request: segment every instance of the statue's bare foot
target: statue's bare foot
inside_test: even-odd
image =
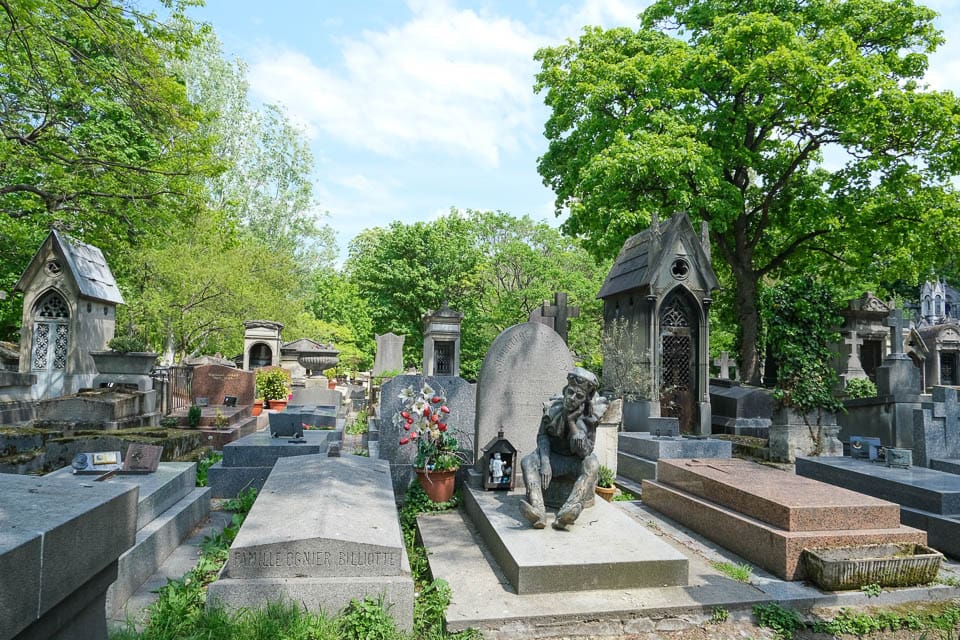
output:
[[[521,513],[526,520],[531,523],[534,528],[539,529],[545,528],[546,524],[545,514],[543,510],[538,510],[524,500],[521,500],[519,508]]]
[[[557,514],[557,516],[552,526],[556,529],[565,530],[570,525],[574,523],[579,516],[582,510],[582,505],[579,503],[575,503],[571,505],[565,505]]]

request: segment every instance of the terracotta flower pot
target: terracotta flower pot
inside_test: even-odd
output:
[[[257,416],[261,415],[263,409],[264,401],[262,400],[255,400],[252,407],[252,416]]]
[[[605,500],[609,502],[611,501],[616,491],[616,487],[606,487],[596,486],[595,489],[595,493],[600,496]]]
[[[429,498],[434,502],[445,502],[451,499],[454,491],[455,485],[456,470],[440,471],[432,471],[428,472],[422,469],[415,469],[419,483]]]
[[[269,399],[269,407],[271,410],[282,411],[286,408],[288,401],[287,399]]]

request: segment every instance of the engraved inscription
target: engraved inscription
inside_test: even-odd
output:
[[[336,552],[316,550],[304,551],[295,550],[279,551],[235,550],[233,554],[232,562],[239,567],[286,567],[291,568],[310,567],[359,566],[394,567],[399,566],[399,554],[394,552],[354,551],[342,551]]]

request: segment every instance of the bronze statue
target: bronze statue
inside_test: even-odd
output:
[[[577,519],[583,509],[592,506],[599,463],[593,452],[597,425],[607,404],[605,398],[597,395],[598,382],[596,376],[585,369],[578,367],[569,373],[561,396],[553,398],[545,407],[537,437],[537,449],[521,459],[521,468],[526,488],[526,499],[520,502],[520,513],[537,529],[546,527],[545,493],[554,481],[561,478],[574,481],[572,488],[566,496],[561,496],[559,509],[552,526],[557,529],[565,529]]]

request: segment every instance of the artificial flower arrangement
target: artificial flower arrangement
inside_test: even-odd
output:
[[[411,386],[406,388],[397,396],[406,403],[394,416],[393,420],[400,434],[400,446],[414,442],[418,450],[412,466],[429,471],[446,471],[458,469],[465,459],[459,450],[456,438],[449,434],[447,420],[450,413],[442,389],[435,390],[425,383],[417,394]]]

